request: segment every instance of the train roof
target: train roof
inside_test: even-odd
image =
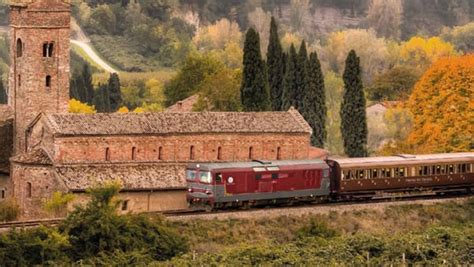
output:
[[[248,162],[234,162],[212,163],[197,163],[189,164],[187,168],[198,168],[208,170],[220,169],[239,168],[245,168],[266,167],[270,167],[275,166],[279,167],[286,166],[290,166],[305,165],[314,164],[326,167],[326,163],[322,160],[318,159],[313,159],[309,160],[288,160],[266,161],[261,161],[257,160]]]
[[[336,162],[342,167],[358,167],[384,165],[412,164],[416,164],[444,162],[446,163],[451,162],[461,162],[465,161],[469,162],[474,161],[474,152],[463,152],[459,153],[453,153],[431,154],[422,154],[418,155],[406,154],[400,154],[393,156],[374,157],[354,158],[330,158],[329,160]]]

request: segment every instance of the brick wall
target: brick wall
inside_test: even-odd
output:
[[[249,160],[250,148],[253,159],[276,160],[279,153],[279,159],[303,159],[308,157],[309,141],[309,134],[217,134],[189,135],[153,136],[116,136],[94,137],[56,137],[54,141],[55,152],[53,161],[60,164],[105,162],[107,152],[109,162],[131,162],[135,161],[150,162],[196,162],[218,161],[218,155],[220,149],[220,161],[244,161]]]

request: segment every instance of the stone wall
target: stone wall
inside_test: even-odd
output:
[[[53,161],[59,164],[109,162],[191,162],[226,161],[247,161],[251,155],[253,159],[264,159],[268,160],[283,159],[304,159],[308,157],[309,139],[309,134],[263,134],[201,134],[154,136],[115,136],[93,137],[55,137],[55,152]]]

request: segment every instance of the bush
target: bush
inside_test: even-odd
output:
[[[298,231],[297,235],[299,238],[312,237],[316,237],[329,238],[334,237],[338,234],[336,230],[329,227],[327,223],[324,221],[311,218],[309,225],[303,227]]]
[[[11,221],[16,220],[19,214],[19,209],[18,205],[15,202],[7,200],[5,201],[1,201],[0,204],[0,221]]]

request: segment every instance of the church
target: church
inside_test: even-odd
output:
[[[68,114],[70,67],[70,0],[17,0],[10,3],[10,47],[11,63],[9,75],[8,105],[0,105],[0,200],[13,198],[20,208],[20,219],[34,219],[52,216],[41,208],[54,192],[75,193],[73,204],[87,201],[86,189],[112,179],[120,181],[123,187],[120,194],[122,212],[153,212],[186,208],[185,193],[185,168],[188,163],[196,162],[247,161],[255,159],[275,160],[280,159],[305,159],[325,156],[324,151],[310,146],[311,128],[298,111],[292,108],[284,112],[185,112]]]

